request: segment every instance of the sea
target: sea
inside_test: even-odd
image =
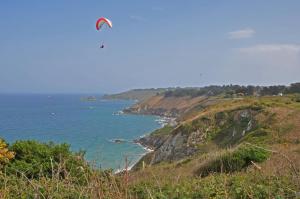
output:
[[[157,122],[159,117],[153,116],[122,114],[121,110],[134,104],[134,101],[126,100],[102,100],[100,95],[97,96],[97,100],[83,100],[86,95],[76,94],[0,94],[0,137],[11,144],[17,140],[37,140],[43,142],[68,143],[74,152],[81,150],[86,151],[85,158],[92,165],[104,169],[112,168],[116,171],[124,168],[125,164],[129,166],[135,164],[148,150],[134,143],[133,140],[158,128],[162,125]],[[120,142],[115,142],[116,138]]]

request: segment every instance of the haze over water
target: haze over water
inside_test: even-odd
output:
[[[33,139],[46,142],[51,141],[59,143],[65,142],[71,145],[72,150],[77,151],[81,149],[86,151],[86,159],[94,163],[103,168],[112,168],[117,169],[124,166],[125,156],[128,156],[129,163],[134,163],[142,154],[146,152],[144,149],[130,141],[146,133],[152,131],[160,126],[155,120],[156,116],[126,115],[121,115],[113,114],[133,104],[133,101],[105,101],[101,100],[93,101],[85,101],[79,100],[83,95],[37,95],[39,94],[24,95],[0,94],[0,136],[10,143],[19,140]],[[112,139],[124,139],[130,142],[120,144],[109,141]]]

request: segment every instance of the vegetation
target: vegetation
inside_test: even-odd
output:
[[[9,149],[14,151],[15,157],[8,162],[1,170],[0,177],[0,198],[85,198],[118,198],[117,196],[120,188],[118,179],[112,175],[112,171],[103,171],[96,169],[94,169],[84,161],[82,152],[78,153],[71,152],[67,144],[41,143],[34,141],[16,141]],[[115,190],[112,188],[116,186]]]
[[[151,133],[151,135],[155,136],[155,135],[159,136],[163,135],[167,135],[175,128],[169,125],[165,125],[165,126],[159,129],[158,129]]]
[[[296,198],[297,194],[295,191],[296,189],[296,185],[291,183],[289,177],[271,176],[265,176],[258,172],[253,172],[249,173],[225,174],[216,174],[208,176],[204,178],[180,178],[180,181],[176,182],[172,182],[168,180],[163,184],[159,185],[159,184],[150,183],[140,184],[134,187],[131,191],[140,199],[145,199],[152,198],[161,199],[159,198],[167,199],[171,198],[174,199],[200,199],[215,198],[219,199],[228,198],[236,198],[240,199],[247,198],[259,199],[272,198],[280,199],[287,198]]]
[[[69,145],[65,144],[44,143],[40,143],[36,141],[16,141],[10,148],[10,150],[15,152],[15,156],[6,167],[6,172],[9,174],[21,175],[20,174],[24,175],[28,178],[32,179],[36,179],[40,177],[53,177],[53,173],[59,174],[60,178],[65,178],[65,172],[66,172],[75,178],[75,182],[80,182],[84,181],[84,176],[81,171],[84,170],[88,171],[89,168],[86,164],[83,158],[83,152],[76,153],[72,153],[69,148]],[[63,169],[64,172],[58,170]],[[63,168],[60,168],[61,165]]]
[[[14,158],[15,154],[14,152],[9,150],[7,145],[5,141],[1,139],[0,140],[0,169],[11,160]]]
[[[197,174],[203,176],[207,176],[212,173],[223,173],[221,172],[227,173],[231,172],[240,171],[245,168],[252,164],[261,162],[265,161],[268,157],[269,155],[269,151],[267,151],[261,148],[245,145],[240,145],[242,146],[239,146],[235,149],[227,150],[227,151],[220,154],[216,157],[204,162],[197,171]]]
[[[176,97],[189,96],[194,97],[206,95],[204,96],[212,96],[223,95],[226,97],[249,96],[259,95],[260,96],[272,95],[287,94],[300,93],[300,83],[294,83],[289,86],[277,85],[279,86],[254,86],[250,85],[246,86],[234,85],[213,86],[209,86],[198,88],[178,88],[164,92],[164,96],[166,97],[170,97],[172,96]]]
[[[97,169],[83,169],[77,171],[85,176],[84,180],[78,180],[78,175],[74,173],[65,167],[64,161],[60,161],[56,162],[58,169],[50,173],[46,170],[45,175],[41,173],[35,177],[29,177],[8,172],[3,168],[0,177],[0,197],[3,198],[140,198],[196,198],[283,198],[295,198],[299,187],[297,185],[294,176],[290,174],[274,175],[258,170],[240,171],[249,160],[257,162],[265,161],[269,154],[260,149],[252,147],[241,146],[231,152],[231,155],[225,155],[221,156],[225,166],[221,168],[228,168],[220,171],[220,164],[217,160],[208,162],[206,167],[200,167],[202,171],[206,171],[206,177],[196,177],[200,174],[198,172],[194,177],[186,176],[182,172],[171,165],[165,165],[153,167],[149,167],[143,171],[137,171],[133,173],[126,172],[119,175],[115,175],[110,171],[101,171]],[[23,150],[23,155],[19,157],[19,161],[27,161],[27,157],[33,154],[38,154],[41,148],[49,152],[56,148],[60,148],[66,145],[58,145],[33,142],[38,146],[29,148],[34,151]],[[76,156],[63,147],[62,153],[68,153],[71,159]],[[38,160],[47,162],[47,156],[41,157]],[[179,171],[184,175],[175,177]],[[166,173],[166,169],[175,173]],[[237,163],[238,166],[234,168],[231,166]],[[31,142],[26,141],[21,144],[27,144]],[[78,162],[73,162],[74,168]],[[21,146],[20,142],[18,142],[17,146]]]

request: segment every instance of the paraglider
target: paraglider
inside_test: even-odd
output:
[[[102,29],[104,24],[108,24],[106,25],[110,28],[112,28],[112,23],[109,19],[103,17],[99,18],[96,22],[96,28],[98,31],[102,31],[100,30]],[[101,50],[102,49],[105,47],[103,43],[100,45]]]
[[[112,23],[109,19],[102,17],[98,19],[96,23],[96,28],[97,30],[101,30],[102,26],[105,24],[107,24],[111,29],[112,27]]]

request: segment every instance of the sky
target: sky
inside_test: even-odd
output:
[[[48,1],[30,0],[26,1],[4,0],[0,2],[0,93],[113,93],[135,88],[171,87],[175,86],[186,87],[191,86],[220,85],[226,84],[259,85],[287,84],[300,81],[300,0],[275,0],[269,1],[253,0],[249,1],[231,0],[227,1],[213,0],[134,0],[119,1],[115,0],[54,0]],[[95,27],[96,20],[103,16],[109,18],[113,24],[113,28],[103,27],[101,31],[97,31]],[[104,50],[99,47],[103,42],[105,46]]]

